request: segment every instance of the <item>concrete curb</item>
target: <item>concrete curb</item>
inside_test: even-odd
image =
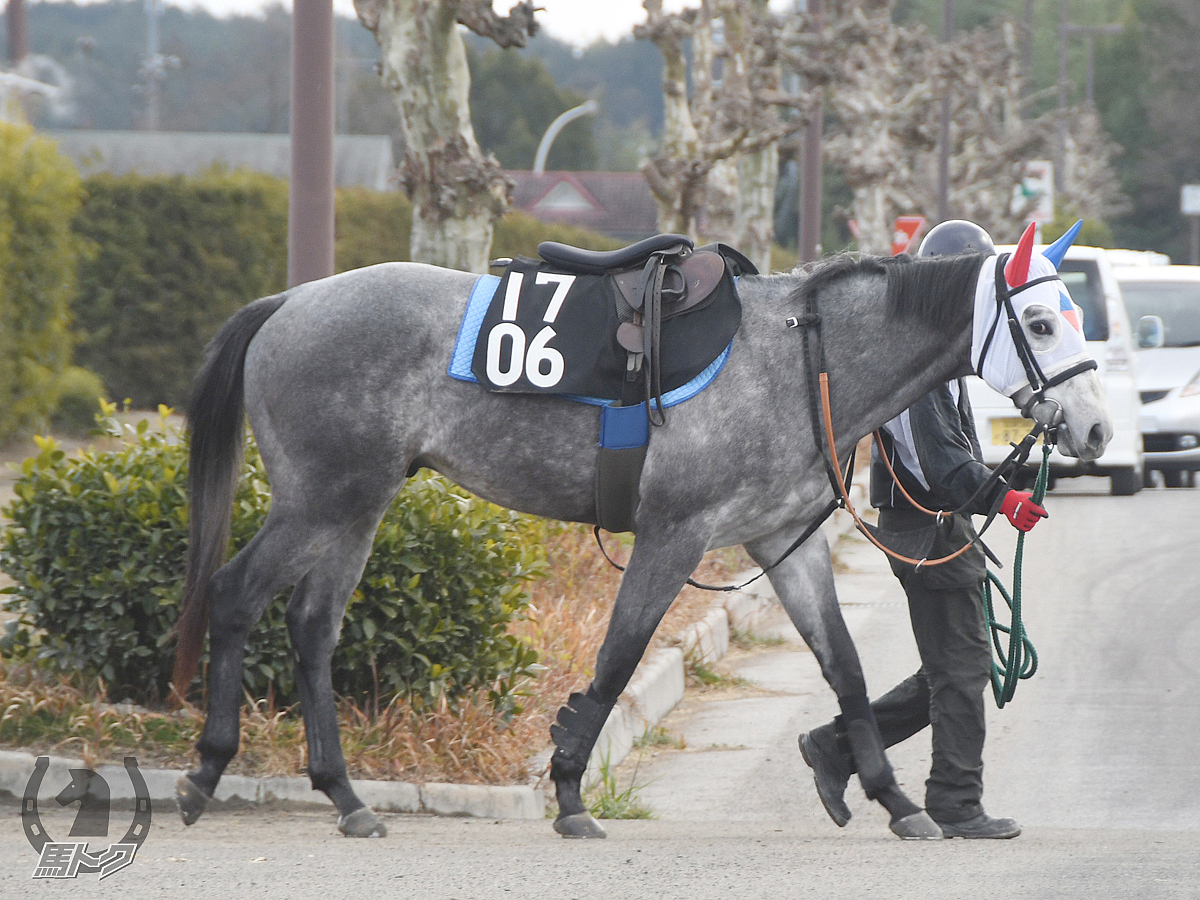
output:
[[[722,659],[728,651],[731,631],[754,633],[765,613],[776,601],[768,580],[764,577],[740,592],[722,594],[702,620],[692,625],[679,639],[679,646],[658,651],[642,661],[598,738],[583,780],[586,787],[600,781],[604,767],[614,768],[628,756],[636,740],[660,722],[684,698],[686,661],[693,658],[708,665]],[[501,786],[352,780],[353,787],[365,804],[380,812],[506,819],[544,819],[550,784],[539,779],[527,785]],[[255,777],[227,775],[222,778],[212,802],[215,807],[263,804],[308,807],[332,807],[331,801],[302,777]],[[36,756],[25,752],[0,750],[0,798],[10,797],[19,802],[34,770]],[[180,771],[139,768],[154,804],[175,805],[175,784]],[[38,800],[51,800],[71,778],[68,769],[86,767],[82,759],[52,757]],[[106,765],[97,770],[110,787],[112,801],[127,803],[134,799],[132,784],[122,766]],[[840,509],[822,526],[831,545],[855,526],[850,516]],[[532,772],[544,772],[552,747],[533,759]],[[863,485],[856,481],[850,488],[855,506],[865,504]],[[738,575],[736,581],[747,581],[757,570]]]
[[[432,783],[422,785],[400,782],[353,780],[354,789],[365,803],[377,811],[383,812],[507,819],[539,819],[545,817],[545,799],[543,793],[528,785],[496,786]],[[287,807],[333,807],[324,793],[313,790],[308,779],[300,777],[254,777],[227,775],[222,778],[212,802],[214,808],[276,803]],[[34,771],[36,757],[28,752],[0,751],[0,797],[7,796],[19,802]],[[139,768],[148,788],[152,804],[175,806],[175,784],[180,771]],[[70,768],[85,768],[83,759],[50,757],[50,765],[39,792],[39,802],[52,800],[63,785],[71,781]],[[109,786],[113,803],[130,803],[134,798],[133,788],[123,766],[105,765],[96,770]]]

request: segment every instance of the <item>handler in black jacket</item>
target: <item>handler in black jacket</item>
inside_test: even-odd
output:
[[[982,809],[982,754],[985,736],[984,692],[990,680],[991,658],[982,593],[987,564],[977,545],[950,562],[916,571],[913,566],[892,560],[892,567],[907,595],[912,626],[922,664],[920,670],[871,704],[886,746],[894,745],[932,724],[932,767],[926,786],[926,809],[948,838],[1013,838],[1021,833],[1013,819],[991,817]],[[912,500],[931,510],[957,510],[969,501],[991,473],[982,458],[964,382],[960,378],[934,390],[883,427],[883,443],[889,462]],[[837,720],[799,736],[804,761],[813,769],[818,794],[833,821],[843,827],[852,815],[844,800],[844,790],[855,767]],[[871,469],[871,503],[880,510],[879,527],[882,532],[902,533],[929,528],[931,516],[914,508],[895,484],[877,448],[873,449]],[[968,252],[995,255],[994,244],[982,227],[955,219],[934,227],[922,243],[917,256],[940,256]],[[1025,494],[1002,483],[974,500],[969,513],[987,515],[998,503],[1015,527],[1027,532],[1046,512]],[[967,515],[955,516],[948,546],[954,550],[976,534]]]

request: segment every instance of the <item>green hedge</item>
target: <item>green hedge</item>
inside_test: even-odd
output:
[[[177,615],[187,543],[186,447],[164,417],[158,427],[127,425],[119,448],[67,457],[50,439],[39,439],[40,453],[24,462],[0,545],[0,568],[14,580],[9,607],[18,614],[0,646],[5,655],[36,662],[57,673],[82,673],[103,678],[111,698],[162,699],[167,689],[172,662],[169,634]],[[528,602],[524,584],[544,569],[543,524],[472,498],[440,477],[424,471],[410,481],[384,519],[366,572],[353,596],[333,664],[334,690],[365,702],[386,702],[399,693],[428,698],[472,688],[491,688],[497,707],[513,707],[515,682],[537,670],[537,653],[506,631]],[[292,657],[285,628],[286,594],[277,597],[249,638],[245,660],[245,684],[252,695],[288,702],[294,695]],[[231,545],[239,549],[259,529],[269,506],[269,487],[255,447],[250,441],[235,504]],[[122,432],[110,417],[110,430]]]
[[[80,339],[75,362],[101,375],[110,397],[130,398],[136,408],[153,409],[157,404],[180,405],[186,401],[192,378],[202,362],[204,347],[225,320],[248,301],[286,288],[287,187],[284,181],[252,173],[215,171],[193,179],[181,176],[95,175],[84,181],[87,197],[76,219],[75,230],[96,245],[97,252],[80,266],[78,291],[72,307]]]
[[[80,338],[74,361],[102,376],[108,397],[131,399],[135,408],[152,409],[158,404],[183,406],[206,345],[224,321],[244,304],[287,287],[287,182],[254,173],[216,169],[200,177],[96,175],[83,182],[87,198],[75,219],[75,231],[97,249],[79,268],[79,289],[71,306]],[[349,188],[336,193],[335,258],[337,271],[410,257],[411,205],[401,193]],[[522,213],[511,213],[496,224],[492,256],[535,255],[538,241],[555,240],[608,250],[620,243],[581,229],[546,225]]]
[[[71,221],[83,198],[79,177],[71,163],[60,155],[52,142],[35,136],[29,127],[0,122],[0,444],[17,433],[42,426],[55,408],[63,388],[62,379],[72,360],[72,339],[69,310],[79,258],[86,252],[86,245],[71,229]]]

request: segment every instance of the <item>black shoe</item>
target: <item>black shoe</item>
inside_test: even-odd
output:
[[[850,776],[843,775],[834,758],[822,748],[811,732],[800,734],[798,741],[800,750],[805,763],[814,771],[814,783],[820,799],[828,814],[838,827],[845,827],[852,815],[844,800],[844,793]]]
[[[1017,837],[1022,832],[1020,827],[1012,818],[992,818],[984,812],[970,819],[957,823],[938,822],[945,838],[984,839],[1009,839]]]

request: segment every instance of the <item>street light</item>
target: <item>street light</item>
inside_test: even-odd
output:
[[[540,142],[535,155],[533,174],[543,174],[546,160],[551,146],[554,140],[563,127],[570,122],[585,115],[595,114],[599,109],[598,103],[592,98],[583,103],[566,111],[558,116],[547,129]]]

